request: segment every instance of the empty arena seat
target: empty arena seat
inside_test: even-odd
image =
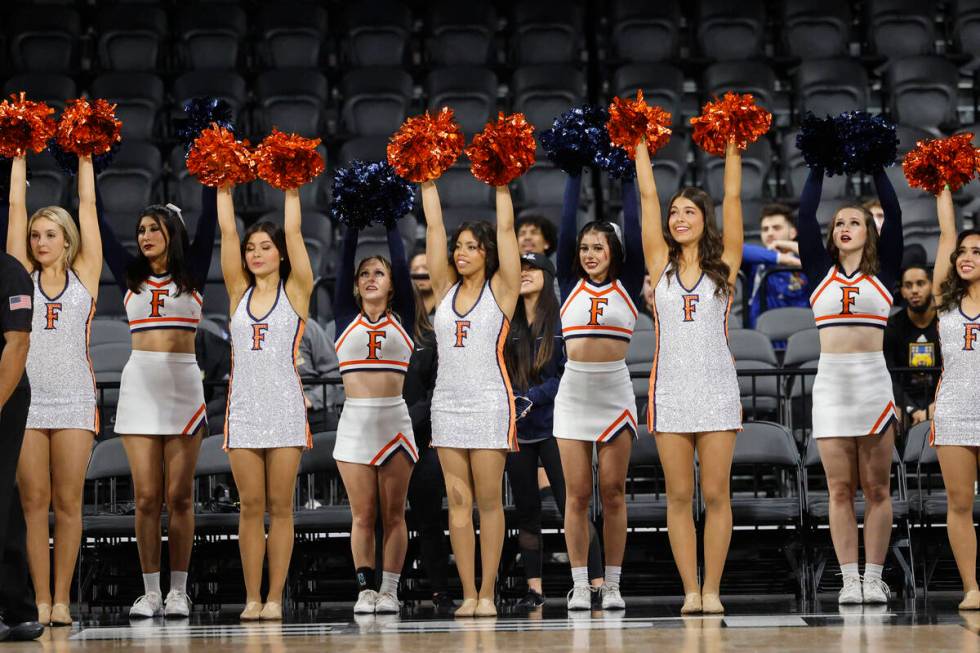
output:
[[[492,3],[482,0],[473,0],[463,3],[452,0],[442,0],[429,3],[428,14],[426,44],[426,53],[430,62],[438,66],[472,65],[481,66],[492,62],[494,54],[494,38],[497,28],[497,15]]]
[[[825,59],[846,56],[850,37],[852,18],[849,3],[845,0],[786,0],[781,3],[782,15],[781,44],[783,49],[788,55],[806,60],[811,59]]]
[[[52,156],[46,149],[37,154],[30,152],[27,157],[30,174],[30,186],[26,195],[28,215],[41,208],[47,206],[66,206],[69,199],[68,192],[70,179],[65,175]]]
[[[660,2],[649,2],[645,0],[616,0],[610,3],[609,12],[610,35],[609,41],[613,48],[613,55],[616,59],[633,62],[656,62],[674,59],[679,51],[681,15],[679,4],[674,0],[668,0]]]
[[[766,370],[775,371],[779,365],[771,341],[763,334],[752,329],[736,329],[729,330],[729,346],[738,370]],[[757,419],[763,416],[776,416],[781,396],[778,377],[774,374],[760,376],[740,375],[738,379],[743,410],[746,418]]]
[[[43,101],[59,111],[63,109],[67,100],[78,97],[77,87],[73,79],[65,75],[54,73],[25,73],[10,77],[4,85],[4,96],[8,97],[12,94],[24,91],[28,99],[35,101]]]
[[[655,180],[659,192],[665,200],[684,185],[688,167],[688,159],[689,145],[688,138],[683,134],[675,131],[666,145],[653,154],[652,159]]]
[[[110,166],[99,176],[99,185],[106,214],[122,214],[128,217],[134,216],[156,199],[157,186],[162,173],[162,162],[159,150],[151,144],[135,141],[124,141]]]
[[[752,493],[738,492],[732,494],[732,513],[733,523],[740,526],[797,525],[796,538],[800,541],[803,524],[803,489],[800,454],[789,431],[783,425],[766,421],[746,421],[735,443],[732,465],[736,469],[752,467],[754,472],[764,477],[775,473],[775,483],[768,483],[766,489]],[[783,478],[781,474],[787,474],[790,478]]]
[[[6,18],[10,51],[15,69],[25,72],[65,72],[79,68],[79,42],[82,31],[81,19],[77,10],[71,7],[21,5]]]
[[[121,133],[124,139],[141,140],[150,140],[154,137],[157,118],[164,105],[164,86],[162,80],[153,73],[135,72],[113,72],[101,75],[91,82],[90,92],[93,97],[106,99],[116,105],[116,117],[122,121]]]
[[[303,211],[301,230],[310,258],[315,277],[326,273],[325,258],[329,255],[333,242],[333,225],[328,214],[315,211]],[[284,224],[284,214],[280,211],[273,211],[260,216],[259,220],[267,220],[280,226]],[[414,220],[407,216],[402,219],[406,222],[411,222],[414,230]]]
[[[386,159],[386,150],[388,142],[388,138],[384,136],[363,136],[348,140],[341,146],[339,154],[339,166],[344,167],[348,166],[355,160],[365,161],[380,160]]]
[[[273,68],[299,68],[314,69],[320,65],[322,46],[327,34],[328,24],[328,15],[326,9],[313,3],[303,2],[277,2],[275,3],[263,3],[256,17],[256,32],[259,38],[256,45],[261,59],[266,66]]]
[[[980,54],[980,0],[959,0],[953,3],[949,18],[949,23],[952,29],[951,38],[954,49],[961,53],[971,56],[970,66],[976,68],[977,58]]]
[[[583,103],[586,93],[586,82],[584,74],[572,66],[557,64],[541,64],[543,65],[525,66],[516,70],[512,78],[511,89],[514,110],[522,112],[538,133],[550,127],[555,117],[572,107]]]
[[[760,61],[723,61],[708,66],[704,71],[700,90],[703,100],[707,101],[716,97],[722,97],[725,92],[750,93],[755,96],[759,104],[775,112],[777,108],[776,103],[776,74],[769,65]]]
[[[764,192],[764,188],[773,160],[772,147],[767,139],[761,138],[746,149],[742,154],[743,171],[742,176],[742,198],[750,200],[762,198]],[[701,178],[704,184],[704,189],[714,198],[719,199],[723,197],[724,159],[720,157],[710,157],[700,153]]]
[[[452,66],[431,71],[426,78],[424,86],[428,100],[427,104],[429,111],[435,113],[445,106],[453,109],[456,120],[465,134],[471,135],[481,131],[487,122],[497,117],[497,78],[495,73],[488,68],[477,66]]]
[[[120,382],[122,371],[130,356],[131,348],[130,340],[122,341],[107,342],[90,346],[89,355],[97,382]],[[118,401],[118,389],[106,389],[100,396],[100,406],[104,410],[115,407]]]
[[[804,60],[797,69],[794,81],[796,104],[801,114],[809,110],[819,117],[832,115],[851,110],[866,110],[868,106],[870,86],[866,70],[858,62],[844,58],[821,60]]]
[[[764,2],[760,0],[748,0],[732,4],[726,0],[698,0],[696,11],[697,18],[695,35],[699,50],[707,58],[721,61],[754,59],[762,55],[766,19]]]
[[[930,0],[869,0],[865,5],[868,41],[876,53],[891,59],[932,53],[935,49],[936,36],[934,23],[936,14],[934,2]]]
[[[493,193],[490,187],[474,178],[469,170],[469,163],[458,161],[452,166],[446,170],[437,182],[441,201],[444,207],[459,206],[479,206],[492,207]]]
[[[891,62],[885,74],[885,85],[889,92],[889,107],[892,118],[897,122],[935,131],[944,125],[954,125],[957,121],[956,112],[959,74],[955,65],[941,56],[915,56]]]
[[[343,102],[341,110],[341,119],[348,133],[359,135],[379,135],[388,136],[399,128],[407,115],[413,92],[412,79],[406,71],[399,68],[372,67],[351,70],[343,78],[340,85]]]
[[[218,4],[203,2],[181,4],[175,19],[175,32],[178,38],[178,50],[183,67],[187,69],[234,69],[239,62],[241,44],[247,33],[247,20],[245,10],[234,4]]]
[[[269,133],[273,127],[288,133],[294,132],[306,137],[318,137],[323,120],[323,107],[327,102],[329,93],[327,79],[323,74],[315,70],[292,69],[284,70],[277,69],[261,74],[256,80],[253,89],[261,111],[261,125],[256,126],[264,133]]]
[[[756,325],[756,330],[764,334],[772,341],[778,341],[787,340],[795,333],[816,327],[813,312],[810,308],[796,307],[781,307],[768,310],[759,315]]]
[[[168,32],[167,14],[159,7],[127,5],[114,5],[101,8],[96,19],[98,65],[106,70],[151,72],[157,70],[163,52],[163,48]]]
[[[225,100],[231,106],[233,119],[237,124],[247,100],[247,90],[246,83],[242,76],[235,72],[215,70],[198,70],[185,73],[177,78],[173,83],[172,92],[176,105],[181,108],[185,101],[193,98],[204,97],[212,97]]]
[[[567,63],[580,61],[583,47],[583,7],[575,0],[548,0],[540,1],[522,0],[514,4],[512,15],[511,38],[510,44],[511,58],[515,65]]]
[[[539,161],[524,174],[515,181],[520,204],[532,207],[558,207],[559,212],[562,204],[567,174],[553,165],[549,160]]]
[[[389,0],[379,0],[368,3],[346,3],[345,8],[345,35],[343,52],[346,60],[351,66],[400,66],[406,61],[412,28],[412,17],[409,8],[401,3]]]
[[[613,95],[625,98],[635,97],[638,90],[642,90],[644,97],[648,104],[661,106],[675,116],[679,116],[682,100],[684,96],[684,75],[677,67],[666,63],[649,62],[628,64],[619,67],[613,74],[611,81],[611,91]]]
[[[128,345],[131,340],[131,336],[128,324],[124,321],[117,319],[97,319],[91,321],[89,345],[91,347],[108,343],[123,343]]]

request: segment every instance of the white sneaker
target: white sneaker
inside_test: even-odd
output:
[[[619,585],[615,584],[604,583],[599,589],[601,600],[601,606],[603,610],[611,610],[625,609],[626,605],[624,600],[621,595]]]
[[[567,609],[571,611],[578,610],[591,610],[592,589],[586,585],[584,586],[575,586],[568,592],[567,599]]]
[[[172,590],[167,593],[164,605],[164,614],[166,618],[185,618],[189,617],[192,603],[188,595],[184,592],[177,590]]]
[[[151,592],[137,598],[130,610],[129,615],[132,618],[150,618],[163,615],[163,611],[162,596],[156,592]]]
[[[869,579],[865,578],[863,582],[863,602],[867,604],[880,604],[887,603],[890,596],[890,591],[888,586],[881,578],[875,578]]]
[[[377,594],[374,611],[377,614],[397,614],[400,612],[401,604],[396,595],[386,592]]]
[[[838,603],[842,605],[849,605],[860,604],[864,602],[862,591],[862,582],[860,576],[846,576],[843,580],[843,586],[839,594]]]
[[[378,600],[378,594],[373,590],[364,590],[359,593],[357,601],[354,607],[354,614],[374,614],[376,611],[376,604]]]

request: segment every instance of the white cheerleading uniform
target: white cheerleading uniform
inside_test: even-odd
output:
[[[116,419],[114,430],[119,434],[164,435],[194,435],[207,421],[201,371],[194,354],[133,350],[121,376]],[[137,292],[127,292],[124,300],[131,333],[155,329],[174,329],[195,331],[200,321],[203,301],[199,293],[193,290],[180,293],[169,275],[151,275]]]
[[[225,448],[261,449],[291,447],[312,447],[312,437],[308,424],[304,395],[296,361],[305,323],[292,307],[285,292],[284,284],[280,281],[274,303],[264,316],[256,317],[250,307],[254,286],[248,288],[231,317],[230,328],[232,343],[232,366],[225,420]]]
[[[635,437],[637,433],[637,417],[633,386],[625,360],[606,362],[586,362],[567,360],[555,399],[554,424],[554,437],[603,443],[608,442],[626,429]],[[609,338],[630,342],[637,317],[637,308],[618,279],[599,285],[587,279],[580,279],[561,306],[562,333],[565,340],[584,337]]]
[[[454,285],[437,306],[434,322],[438,356],[437,379],[431,403],[432,446],[469,449],[502,449],[517,450],[514,398],[504,359],[503,352],[509,330],[509,321],[495,300],[489,282],[485,282],[477,301],[464,315],[457,313],[455,304],[460,282]]]
[[[73,270],[67,270],[64,288],[56,297],[48,297],[41,286],[39,270],[31,275],[34,282],[34,311],[26,369],[31,385],[31,400],[26,423],[26,429],[50,430],[77,429],[99,433],[99,417],[96,399],[95,378],[89,354],[89,338],[91,322],[95,309],[95,301]]]
[[[818,371],[812,386],[812,411],[813,437],[853,437],[882,434],[898,417],[894,401],[891,377],[882,351],[837,354],[821,353],[818,363]],[[843,326],[863,326],[883,329],[887,323],[893,299],[885,286],[877,277],[857,272],[847,276],[834,264],[809,298],[819,329]]]
[[[379,466],[390,460],[399,452],[406,454],[414,464],[419,458],[410,416],[404,398],[399,396],[374,398],[346,398],[338,424],[333,456],[337,461]],[[405,374],[414,348],[413,341],[392,313],[387,312],[374,322],[360,312],[335,341],[341,374],[384,371]]]
[[[742,430],[742,409],[734,360],[728,342],[728,320],[732,299],[731,294],[718,296],[716,283],[703,272],[697,283],[691,289],[685,288],[674,270],[668,267],[662,274],[655,288],[654,299],[654,325],[657,341],[649,387],[648,426],[651,432],[692,433]]]
[[[935,409],[929,443],[934,446],[950,445],[972,447],[980,447],[980,404],[977,400],[977,390],[980,386],[980,314],[972,317],[966,315],[961,307],[939,313],[939,332],[943,358],[943,372],[936,392]]]

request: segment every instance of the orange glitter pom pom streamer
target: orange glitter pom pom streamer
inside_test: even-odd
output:
[[[631,100],[614,97],[609,108],[609,119],[607,123],[607,130],[612,144],[625,150],[631,159],[635,159],[636,147],[642,135],[646,137],[648,148],[651,154],[668,143],[672,132],[670,128],[672,117],[670,113],[658,106],[648,105],[643,98],[642,90],[638,90],[636,100]]]
[[[273,128],[272,133],[267,136],[258,147],[254,154],[257,165],[257,176],[279,190],[294,189],[306,184],[324,171],[325,163],[322,156],[315,149],[320,143],[320,139],[307,139],[295,134],[286,134]]]
[[[55,134],[56,124],[52,116],[54,110],[45,103],[26,100],[24,91],[17,94],[12,94],[10,100],[3,100],[0,104],[0,156],[7,158],[25,156],[28,151],[39,152],[45,148],[48,140]]]
[[[707,153],[721,156],[725,154],[729,142],[733,141],[740,150],[746,149],[749,144],[757,140],[769,131],[773,115],[756,104],[753,96],[749,94],[743,95],[727,92],[722,99],[705,103],[700,116],[691,118],[690,122],[693,127],[692,138]]]
[[[121,122],[114,115],[116,106],[103,99],[91,101],[84,99],[69,100],[58,124],[56,137],[59,146],[62,150],[81,156],[93,156],[108,153],[113,145],[121,140]]]
[[[438,178],[457,160],[464,148],[464,136],[454,118],[454,111],[445,106],[434,117],[427,112],[422,115],[409,118],[391,138],[387,146],[387,159],[398,175],[405,179],[414,183],[420,183]]]
[[[475,136],[466,153],[471,162],[471,171],[474,177],[492,186],[503,186],[525,173],[535,162],[536,143],[533,134],[533,126],[528,123],[523,113],[517,113],[506,116],[500,111],[496,123],[488,123],[482,132]]]
[[[956,192],[976,176],[980,165],[980,152],[972,144],[974,133],[965,132],[946,138],[919,141],[914,149],[906,154],[903,163],[903,171],[910,186],[921,188],[934,195],[939,194],[947,184],[952,192]]]
[[[232,131],[213,123],[210,128],[204,129],[195,141],[186,161],[188,171],[206,186],[217,187],[233,186],[253,181],[257,176],[256,163],[247,140],[237,141]]]

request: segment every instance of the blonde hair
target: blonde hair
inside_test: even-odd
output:
[[[48,206],[37,210],[29,219],[27,230],[27,237],[28,241],[27,254],[29,260],[35,269],[40,269],[42,265],[34,258],[30,246],[30,233],[35,222],[39,219],[46,219],[58,225],[61,229],[67,245],[65,256],[66,267],[71,267],[80,247],[80,232],[75,222],[66,210],[57,206]]]

